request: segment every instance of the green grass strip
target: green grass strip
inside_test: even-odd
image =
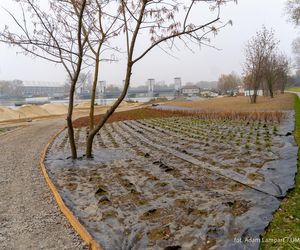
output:
[[[296,175],[296,179],[295,188],[288,193],[287,197],[283,200],[281,205],[278,211],[274,214],[273,219],[270,225],[267,230],[263,235],[261,244],[260,249],[265,250],[276,249],[292,249],[300,249],[300,161],[298,160],[298,174]],[[294,134],[297,144],[300,145],[300,100],[298,96],[295,96],[294,106],[295,114],[295,130]],[[300,150],[298,150],[298,159],[300,158]]]
[[[290,91],[296,92],[300,92],[300,87],[299,86],[296,86],[292,87],[288,87],[287,90]]]

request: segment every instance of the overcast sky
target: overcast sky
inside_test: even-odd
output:
[[[221,31],[217,36],[212,39],[211,44],[221,49],[221,51],[206,47],[194,50],[194,53],[187,50],[182,49],[174,54],[178,59],[169,56],[158,49],[152,52],[134,67],[133,80],[134,85],[144,84],[148,78],[154,78],[158,81],[164,81],[167,83],[173,83],[173,77],[181,77],[184,82],[196,82],[202,80],[216,81],[221,74],[233,72],[242,73],[242,66],[244,59],[244,48],[247,41],[264,25],[268,28],[273,28],[277,37],[280,41],[280,50],[284,52],[292,59],[291,43],[296,37],[300,35],[293,25],[287,22],[287,18],[284,14],[284,8],[286,0],[239,0],[237,5],[233,4],[229,4],[222,8],[221,18],[225,21],[229,20],[233,20],[233,26],[228,26]],[[54,65],[39,59],[34,59],[18,54],[18,49],[11,48],[4,44],[0,44],[0,79],[5,80],[20,79],[26,81],[35,81],[64,82],[66,78],[66,74],[60,65]],[[124,78],[124,60],[118,63],[102,65],[102,71],[101,80],[105,80],[109,83],[120,84]],[[5,24],[11,24],[11,18],[2,10],[0,10],[0,28],[2,29]],[[8,8],[13,7],[12,0],[1,0],[0,6]]]

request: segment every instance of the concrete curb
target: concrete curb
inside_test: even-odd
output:
[[[63,200],[55,186],[51,180],[47,172],[44,162],[48,151],[50,146],[57,137],[61,133],[66,129],[62,128],[57,134],[53,136],[47,144],[42,153],[40,159],[40,165],[42,172],[47,184],[53,195],[61,211],[75,230],[80,236],[83,240],[88,246],[90,250],[103,250],[98,243],[90,234],[86,229],[79,221],[71,211],[65,204]]]

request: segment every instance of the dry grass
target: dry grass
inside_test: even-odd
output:
[[[280,123],[285,116],[284,112],[280,111],[264,111],[259,112],[255,111],[251,112],[244,111],[240,112],[236,111],[210,111],[205,110],[201,111],[181,111],[182,115],[186,115],[191,114],[191,116],[195,116],[202,119],[231,120],[255,121],[270,122],[275,122]]]
[[[284,112],[280,111],[270,111],[260,112],[254,111],[250,112],[244,111],[216,111],[218,110],[210,111],[206,110],[194,111],[184,111],[180,110],[176,111],[162,110],[157,110],[150,108],[143,108],[139,109],[131,110],[120,112],[116,112],[108,119],[107,123],[129,120],[136,120],[158,118],[162,118],[184,116],[191,116],[203,119],[231,120],[255,121],[270,122],[280,122],[285,116]],[[89,122],[89,117],[81,117],[73,122],[74,127],[76,128],[88,126]],[[103,115],[97,115],[94,120],[95,124],[99,122],[102,116]]]
[[[258,103],[254,104],[250,103],[250,97],[227,97],[210,99],[202,101],[172,101],[166,104],[172,106],[178,106],[204,109],[216,111],[231,111],[246,112],[261,111],[265,111],[292,110],[294,103],[294,95],[289,93],[281,95],[276,95],[273,99],[266,97],[258,97]]]

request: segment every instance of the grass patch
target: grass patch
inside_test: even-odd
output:
[[[2,127],[4,128],[0,128],[0,134],[3,133],[10,131],[11,131],[17,128],[18,127]]]
[[[287,88],[287,91],[300,92],[300,87],[298,86],[295,86]]]
[[[274,215],[273,219],[265,234],[263,235],[262,239],[262,243],[259,249],[300,249],[300,188],[300,162],[298,159],[298,173],[296,176],[296,180],[295,187],[287,196],[283,201],[278,211]],[[299,96],[295,96],[294,106],[295,112],[295,130],[294,134],[297,144],[300,145],[300,101],[298,97]],[[281,240],[284,242],[267,242],[272,239],[277,240]],[[298,158],[300,158],[300,150],[298,150]],[[298,239],[298,241],[294,242],[291,240]]]
[[[138,120],[159,118],[180,117],[197,117],[198,119],[207,120],[215,119],[229,122],[230,120],[241,121],[249,121],[272,122],[280,122],[284,117],[284,113],[281,111],[267,111],[263,112],[255,111],[224,111],[214,111],[204,110],[196,111],[180,110],[176,111],[162,110],[147,108],[141,108],[139,109],[130,110],[128,111],[116,112],[108,119],[107,123],[122,121],[133,120]],[[89,122],[89,117],[81,117],[73,122],[74,127],[77,128],[88,126]],[[98,123],[102,116],[103,115],[97,115],[94,119],[95,124]]]

